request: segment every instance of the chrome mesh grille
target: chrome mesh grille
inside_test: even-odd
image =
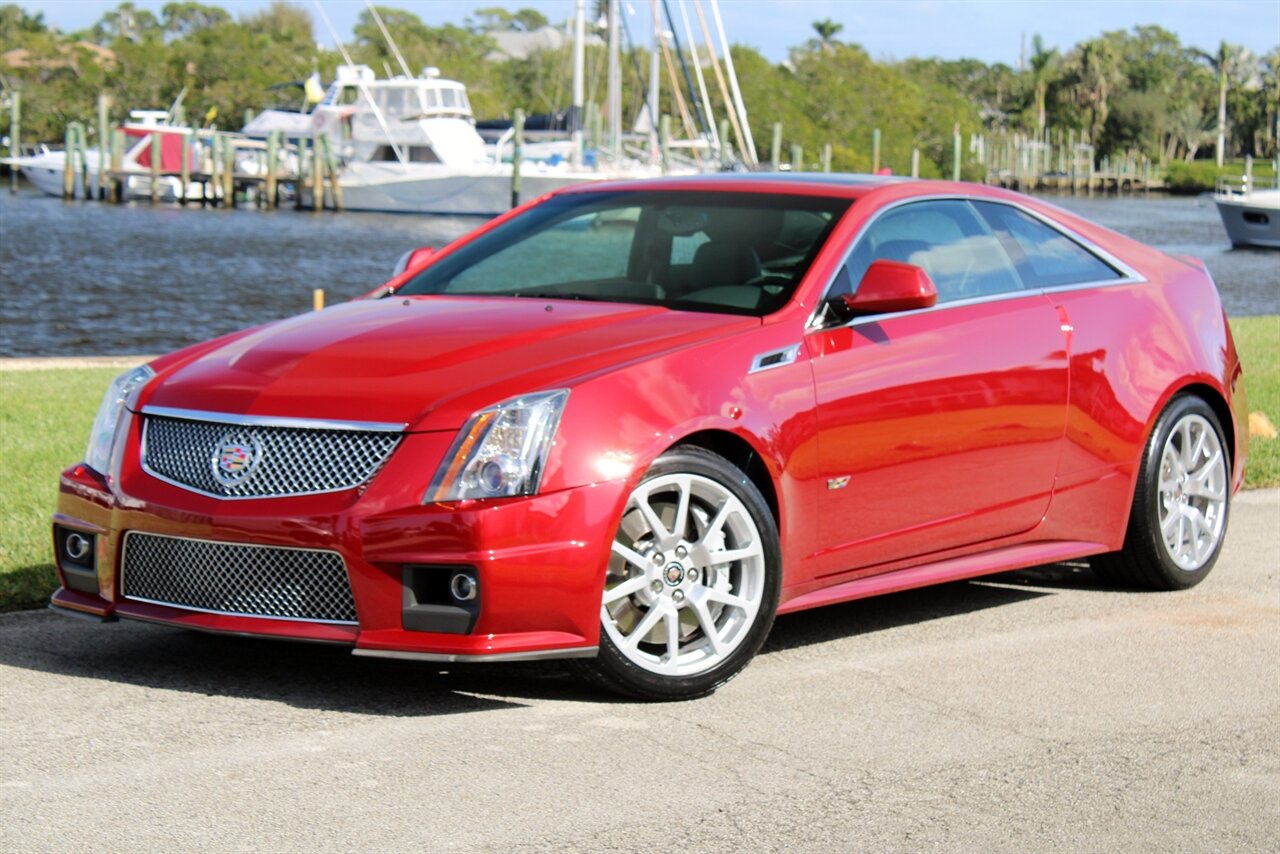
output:
[[[188,539],[129,532],[124,538],[122,586],[124,597],[203,611],[261,617],[341,623],[356,623],[355,607],[344,562],[336,552],[291,549]]]
[[[398,432],[248,425],[150,415],[144,416],[143,465],[148,472],[190,490],[217,497],[277,497],[338,491],[355,487],[367,482],[387,459],[401,438]],[[219,454],[227,443],[242,443],[258,452],[251,471],[230,486],[215,478]]]

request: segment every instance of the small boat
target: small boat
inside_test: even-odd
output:
[[[177,171],[181,159],[182,137],[192,133],[191,129],[170,124],[168,112],[161,110],[135,110],[130,113],[130,120],[120,126],[125,135],[126,147],[122,160],[123,170],[134,173],[125,180],[125,195],[129,198],[148,198],[150,194],[151,137],[159,134],[161,141],[161,171]],[[64,187],[63,182],[67,156],[65,151],[42,146],[38,153],[23,157],[7,158],[4,162],[19,170],[35,188],[48,195],[62,196]],[[89,195],[99,196],[100,152],[95,146],[83,149],[83,169],[76,169],[74,193],[78,198],[86,195],[84,183],[88,182]],[[160,178],[159,200],[170,201],[177,199],[181,184],[178,178],[166,176]],[[192,184],[189,194],[197,192]]]
[[[1219,180],[1214,196],[1214,200],[1231,243],[1236,247],[1259,247],[1280,249],[1280,187],[1259,187],[1256,181],[1247,176],[1237,181]]]

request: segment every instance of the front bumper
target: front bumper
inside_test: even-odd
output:
[[[524,498],[421,505],[422,473],[433,471],[452,438],[450,434],[408,434],[379,474],[362,488],[329,494],[267,499],[225,500],[195,494],[147,475],[138,464],[136,435],[130,437],[118,482],[110,484],[82,465],[63,472],[54,527],[60,589],[52,596],[52,607],[102,619],[129,618],[215,632],[352,645],[357,654],[445,661],[591,656],[597,647],[604,568],[626,494],[624,481],[607,482]],[[355,625],[203,611],[126,597],[121,586],[122,542],[128,532],[232,544],[335,551],[345,564],[356,612]],[[414,597],[405,567],[470,567],[481,590],[471,625],[445,632],[416,630],[423,622],[405,617]],[[92,536],[93,557],[78,569],[60,546],[69,531]]]

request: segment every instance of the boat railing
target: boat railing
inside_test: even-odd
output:
[[[1215,183],[1215,198],[1226,201],[1247,199],[1256,191],[1280,189],[1280,176],[1268,178],[1245,174],[1233,176],[1227,175],[1219,176]]]
[[[504,157],[506,145],[512,141],[515,135],[515,129],[514,126],[504,131],[494,145],[493,163],[502,163]]]

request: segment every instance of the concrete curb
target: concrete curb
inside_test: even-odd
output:
[[[128,368],[148,362],[156,357],[152,355],[124,355],[122,356],[5,358],[0,358],[0,372],[12,372],[69,369],[100,368],[114,367],[119,368]]]

